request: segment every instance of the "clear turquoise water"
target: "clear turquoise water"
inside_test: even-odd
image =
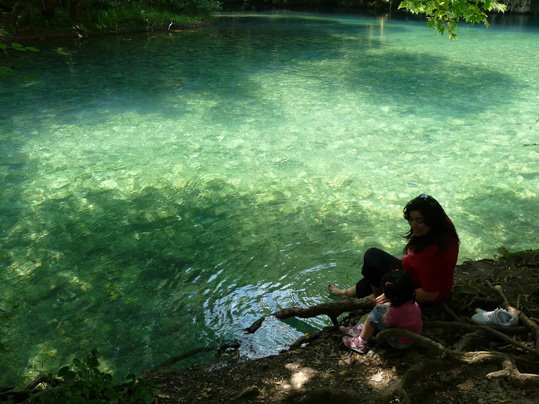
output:
[[[216,346],[234,339],[241,340],[243,356],[254,357],[275,353],[307,330],[327,324],[325,318],[283,323],[269,319],[255,335],[244,336],[242,328],[282,307],[327,302],[325,287],[329,281],[343,286],[356,282],[363,252],[371,245],[399,253],[406,228],[401,211],[407,201],[423,191],[435,196],[453,218],[462,239],[461,260],[495,256],[500,245],[512,249],[538,248],[537,221],[539,178],[539,30],[536,25],[496,24],[489,28],[461,28],[458,41],[450,42],[419,22],[364,17],[289,13],[242,16],[224,15],[217,26],[171,34],[137,35],[42,43],[40,53],[12,55],[21,74],[0,83],[1,268],[0,273],[0,384],[20,383],[42,370],[55,370],[75,356],[82,358],[95,346],[106,368],[122,377],[199,346]]]

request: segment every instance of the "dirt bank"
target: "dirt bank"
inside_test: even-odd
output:
[[[537,324],[539,316],[539,251],[505,254],[500,259],[465,262],[456,271],[455,290],[446,308],[439,306],[424,308],[426,343],[418,342],[414,348],[404,352],[392,350],[382,344],[376,345],[364,356],[346,349],[341,343],[341,333],[330,328],[323,330],[313,342],[297,349],[292,349],[275,356],[241,363],[233,359],[234,355],[211,364],[200,364],[189,369],[180,371],[166,367],[160,368],[154,380],[162,386],[156,399],[158,403],[298,402],[313,403],[336,402],[342,403],[363,402],[410,402],[417,403],[450,402],[503,403],[507,402],[532,403],[539,402],[539,354],[537,350],[537,335],[528,327],[522,326],[523,318]],[[504,304],[503,297],[494,285],[499,285],[508,302],[522,310],[521,325],[511,330],[499,329],[507,338],[468,322],[475,308],[492,309]],[[356,318],[361,312],[353,312],[352,317]]]

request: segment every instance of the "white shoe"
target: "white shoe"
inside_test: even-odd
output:
[[[507,311],[499,308],[489,312],[481,309],[475,309],[476,313],[471,318],[472,321],[479,324],[488,324],[504,326],[511,327],[518,325],[518,318]]]

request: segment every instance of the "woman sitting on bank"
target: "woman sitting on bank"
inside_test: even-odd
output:
[[[459,238],[454,225],[441,206],[434,198],[423,193],[406,204],[403,210],[404,216],[411,228],[405,237],[408,241],[404,249],[405,256],[398,258],[378,248],[369,248],[364,255],[364,261],[361,273],[363,277],[356,285],[346,289],[340,289],[333,285],[327,286],[330,294],[347,298],[356,297],[361,298],[373,294],[378,304],[386,301],[381,289],[381,279],[387,273],[396,269],[406,271],[412,278],[416,293],[416,302],[421,303],[437,303],[446,299],[452,290],[454,271],[458,256],[459,246]]]

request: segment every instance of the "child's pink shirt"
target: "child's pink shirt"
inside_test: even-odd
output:
[[[421,335],[423,326],[420,307],[416,302],[410,301],[408,302],[396,307],[391,306],[388,311],[384,323],[385,326],[393,328],[399,328],[408,330]],[[406,337],[398,337],[400,342],[408,345],[414,342]]]

